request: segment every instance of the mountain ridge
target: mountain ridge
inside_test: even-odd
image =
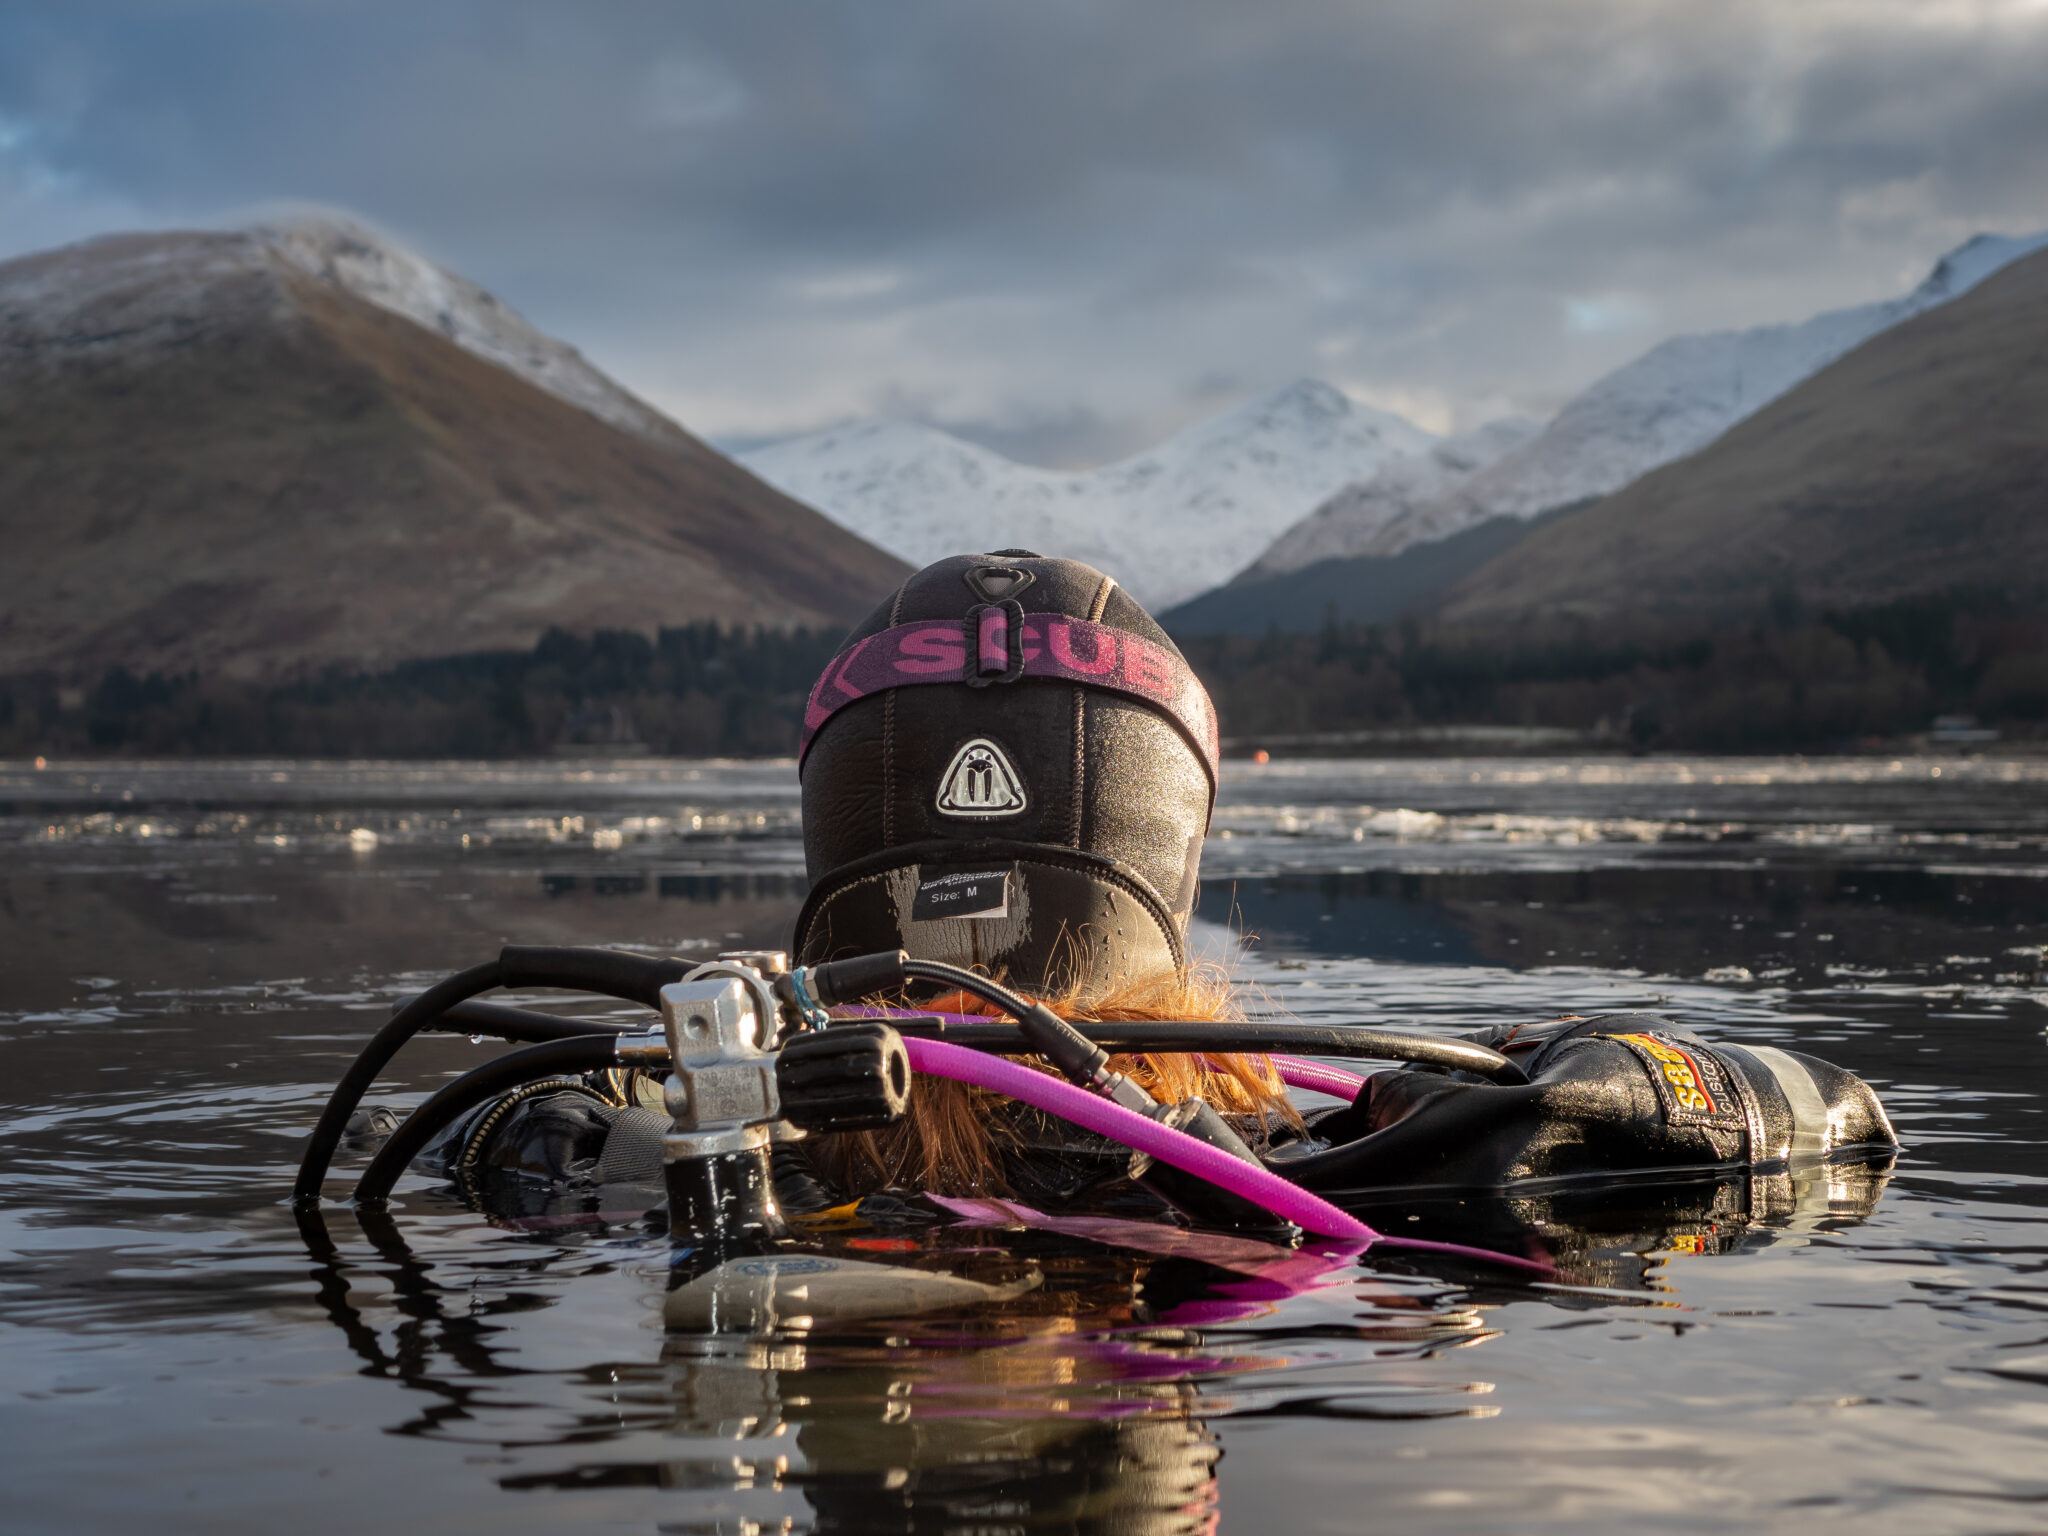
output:
[[[245,232],[264,241],[307,274],[438,333],[471,354],[502,367],[551,394],[625,430],[676,447],[695,441],[679,424],[602,373],[574,347],[543,332],[492,293],[347,217],[325,213],[252,225]]]
[[[2048,595],[2048,252],[2043,249],[2011,263],[1947,303],[1926,309],[1862,343],[1698,451],[1542,528],[1449,589],[1439,612],[1445,622],[1496,627],[1567,621],[1603,622],[1655,614],[1661,621],[1726,622],[1757,613],[1774,591],[1810,606],[1854,607],[1971,588]]]
[[[1336,556],[1272,576],[1243,578],[1200,595],[1157,616],[1162,625],[1175,637],[1313,632],[1337,625],[1384,625],[1427,612],[1433,598],[1522,540],[1533,530],[1571,511],[1567,507],[1529,519],[1495,518],[1435,541],[1410,546],[1394,556]]]
[[[2048,231],[2021,237],[1978,234],[1940,258],[1920,285],[1897,299],[1823,312],[1802,322],[1675,336],[1599,380],[1569,402],[1540,434],[1450,492],[1383,527],[1358,552],[1386,556],[1499,516],[1530,518],[1563,505],[1613,493],[1652,470],[1693,453],[1849,351],[1911,317],[1952,301],[2005,267],[2048,246]]]
[[[547,628],[652,628],[697,620],[782,626],[852,623],[902,575],[903,565],[754,478],[652,410],[635,431],[320,273],[261,230],[116,235],[0,264],[0,530],[10,554],[0,600],[0,672],[107,667],[279,677],[327,666],[375,668],[408,658],[531,646]]]
[[[1284,532],[1260,557],[1233,577],[1231,585],[1266,580],[1325,561],[1344,560],[1366,553],[1379,532],[1418,506],[1435,499],[1495,463],[1543,430],[1543,423],[1526,417],[1507,417],[1439,441],[1420,452],[1392,460],[1373,477],[1341,489]]]
[[[1256,557],[1278,534],[1343,485],[1369,477],[1390,461],[1426,450],[1436,437],[1402,418],[1358,403],[1319,380],[1299,380],[1197,423],[1152,449],[1086,472],[1037,470],[924,425],[866,422],[758,447],[737,456],[747,468],[901,558],[920,564],[977,544],[1044,549],[1099,565],[1148,606],[1160,609],[1221,583]]]

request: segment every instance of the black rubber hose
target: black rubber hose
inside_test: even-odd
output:
[[[1017,1017],[1034,1006],[1029,1000],[985,976],[947,963],[913,958],[904,951],[880,952],[822,963],[807,969],[809,992],[820,1005],[853,1002],[867,996],[894,991],[911,979],[922,979],[964,990]]]
[[[472,1108],[505,1091],[536,1080],[556,1076],[576,1076],[616,1065],[616,1043],[609,1034],[551,1041],[506,1053],[446,1084],[411,1113],[379,1150],[357,1183],[352,1197],[358,1202],[383,1202],[409,1165],[438,1133]]]
[[[897,989],[910,980],[930,981],[965,991],[1014,1017],[1028,1048],[1077,1085],[1104,1088],[1131,1109],[1152,1103],[1148,1095],[1105,1075],[1107,1055],[1050,1010],[973,971],[942,962],[914,958],[900,951],[875,953],[822,964],[810,970],[808,987],[816,1001],[825,1005]]]
[[[859,957],[816,969],[858,982],[864,996],[914,978],[950,984],[1010,1013],[1020,1025],[934,1026],[893,1019],[901,1034],[921,1035],[989,1049],[1011,1049],[1014,1041],[1045,1057],[1073,1081],[1085,1083],[1100,1069],[1108,1051],[1282,1050],[1446,1066],[1502,1083],[1526,1083],[1526,1072],[1505,1055],[1475,1043],[1359,1026],[1321,1026],[1288,1021],[1140,1021],[1109,1023],[1071,1023],[988,978],[947,963],[915,959],[899,952]],[[853,988],[843,985],[819,1001],[846,1001]],[[983,1029],[996,1032],[978,1040],[974,1033]]]
[[[907,953],[899,951],[879,952],[827,962],[804,968],[809,994],[820,1006],[856,1002],[864,997],[894,991],[902,985],[909,960]]]
[[[1150,1094],[1108,1071],[1108,1053],[1043,1004],[1026,998],[976,973],[946,963],[905,958],[903,971],[906,978],[934,981],[962,989],[1013,1015],[1024,1042],[1072,1083],[1101,1091],[1139,1113],[1150,1113],[1154,1106]]]
[[[495,987],[545,987],[592,992],[658,1008],[660,988],[683,978],[697,962],[587,947],[507,946],[497,960],[473,967],[436,985],[406,1005],[374,1035],[334,1089],[307,1144],[293,1190],[294,1203],[317,1200],[348,1121],[366,1091],[404,1043],[450,1008]]]
[[[1471,1042],[1360,1026],[1326,1026],[1287,1021],[1082,1021],[1069,1026],[1098,1048],[1118,1053],[1269,1052],[1276,1051],[1444,1066],[1502,1083],[1519,1084],[1528,1081],[1520,1066],[1499,1052]],[[905,1037],[939,1039],[973,1048],[1013,1053],[1031,1047],[1014,1025],[1002,1022],[962,1024],[936,1019],[893,1018],[888,1021]]]
[[[617,950],[589,947],[508,946],[499,953],[500,984],[506,988],[543,987],[590,992],[634,1002],[658,1010],[660,988],[681,980],[700,963],[692,960],[646,956]]]
[[[655,1021],[636,1023],[576,1020],[539,1011],[470,1000],[455,1005],[425,1027],[430,1031],[489,1036],[514,1042],[533,1043],[590,1036],[633,1033],[653,1027]]]
[[[501,984],[501,964],[495,960],[472,967],[441,982],[407,1003],[374,1035],[337,1083],[307,1142],[293,1190],[294,1204],[318,1200],[334,1153],[361,1098],[396,1053],[418,1031],[449,1008]]]
[[[983,1000],[1016,1016],[1035,1006],[1030,1000],[992,980],[967,969],[946,963],[905,957],[902,968],[905,977],[939,982],[967,991]]]

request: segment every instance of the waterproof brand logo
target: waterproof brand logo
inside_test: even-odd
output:
[[[957,751],[941,779],[935,805],[942,815],[965,819],[993,819],[1019,814],[1027,808],[1026,796],[1018,774],[1001,749],[992,741],[981,737],[967,742]]]
[[[1691,1056],[1682,1050],[1647,1033],[1632,1033],[1616,1037],[1639,1048],[1658,1062],[1680,1108],[1712,1115],[1719,1113],[1719,1108],[1705,1085],[1702,1074]]]
[[[1724,1067],[1707,1049],[1679,1041],[1660,1032],[1632,1032],[1609,1037],[1633,1051],[1649,1072],[1667,1122],[1676,1125],[1694,1125],[1739,1133],[1745,1129],[1745,1112]]]

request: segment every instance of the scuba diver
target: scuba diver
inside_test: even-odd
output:
[[[309,1144],[296,1196],[315,1204],[336,1147],[386,1135],[356,1194],[377,1205],[410,1166],[448,1178],[478,1208],[518,1216],[585,1201],[609,1212],[666,1205],[670,1236],[698,1255],[677,1284],[753,1255],[764,1308],[789,1274],[790,1217],[919,1198],[941,1210],[1094,1211],[1293,1243],[1301,1235],[1459,1249],[1410,1236],[1386,1240],[1350,1212],[1391,1201],[1540,1192],[1605,1181],[1727,1182],[1886,1156],[1897,1141],[1876,1095],[1855,1076],[1802,1053],[1708,1041],[1663,1017],[1635,1014],[1535,1022],[1456,1040],[1397,1030],[1243,1018],[1222,975],[1190,960],[1187,935],[1219,773],[1218,727],[1207,695],[1167,635],[1113,579],[1079,562],[1008,550],[947,558],[916,573],[848,637],[809,695],[799,760],[809,892],[796,921],[792,954],[738,953],[702,965],[608,951],[513,948],[408,1003],[349,1070]],[[405,1121],[357,1105],[384,1062],[421,1027],[534,1041],[442,1089]],[[502,985],[595,990],[661,1011],[659,1034],[479,1003],[475,994]],[[1017,1294],[1006,1280],[901,1272],[877,1285],[871,1308]],[[671,1302],[672,1327],[714,1326],[733,1313],[730,1285],[718,1302]],[[1720,1232],[1740,1229],[1745,1197],[1708,1199]],[[1287,1097],[1292,1086],[1350,1101],[1306,1116]],[[1364,1078],[1326,1065],[1331,1056],[1397,1063]]]
[[[416,996],[378,1031],[336,1087],[308,1143],[293,1202],[317,1264],[318,1298],[368,1367],[426,1395],[406,1434],[469,1415],[474,1397],[527,1369],[482,1320],[530,1301],[487,1301],[408,1250],[385,1201],[408,1170],[451,1182],[465,1203],[526,1237],[665,1226],[663,1377],[638,1385],[670,1433],[718,1445],[715,1461],[613,1459],[505,1476],[504,1488],[758,1489],[795,1443],[812,1530],[910,1530],[969,1523],[1182,1535],[1216,1527],[1219,1412],[1264,1412],[1254,1383],[1284,1365],[1249,1322],[1312,1290],[1342,1295],[1342,1337],[1418,1356],[1487,1337],[1478,1309],[1538,1293],[1552,1307],[1610,1306],[1646,1291],[1661,1253],[1729,1251],[1755,1231],[1855,1222],[1875,1199],[1895,1137],[1873,1092],[1851,1075],[1796,1052],[1712,1042],[1654,1015],[1554,1019],[1458,1038],[1241,1015],[1221,972],[1193,962],[1187,939],[1218,776],[1217,726],[1206,695],[1167,636],[1112,580],[1082,564],[1013,550],[948,559],[919,572],[850,635],[809,696],[800,761],[808,890],[789,954],[744,951],[701,963],[618,951],[514,946]],[[401,1116],[360,1102],[383,1068],[423,1028],[519,1042]],[[355,1184],[356,1215],[406,1323],[389,1346],[361,1312],[352,1259],[325,1232],[322,1194],[341,1147],[375,1152]],[[562,988],[636,1003],[659,1022],[578,1019],[479,1000],[499,988]],[[1449,1287],[1360,1272],[1358,1253],[1376,1243],[1459,1270]],[[1385,1407],[1288,1391],[1289,1417],[1381,1418]],[[1308,1088],[1341,1102],[1303,1114],[1287,1091]],[[1365,1077],[1328,1064],[1336,1057],[1394,1063]]]

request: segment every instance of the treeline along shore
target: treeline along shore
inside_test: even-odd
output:
[[[1326,623],[1320,632],[1176,636],[1215,698],[1227,738],[1249,751],[1268,738],[1279,744],[1449,726],[1515,727],[1570,731],[1615,750],[1830,751],[1885,744],[1925,731],[1939,715],[1969,715],[2008,740],[2048,739],[2048,602],[1992,593],[1956,592],[1854,609],[1809,613],[1790,593],[1772,597],[1751,621],[1714,627],[1641,624],[1480,632],[1412,619],[1389,625]],[[329,671],[288,681],[262,683],[111,667],[89,682],[39,675],[0,682],[0,754],[13,755],[517,756],[558,751],[644,751],[677,756],[768,756],[795,752],[807,690],[841,641],[837,630],[724,627],[702,623],[646,634],[605,629],[586,637],[551,630],[532,649],[419,660],[378,672]]]
[[[0,683],[0,754],[225,755],[420,757],[510,757],[567,749],[642,751],[679,756],[768,756],[794,752],[809,686],[840,643],[838,630],[724,627],[708,622],[660,630],[653,638],[635,631],[601,630],[585,638],[552,629],[529,651],[498,651],[411,661],[376,673],[335,669],[285,682],[247,682],[190,672],[167,674],[112,666],[87,686],[44,675]]]
[[[1635,622],[1475,630],[1411,620],[1391,625],[1326,623],[1319,634],[1177,636],[1194,669],[1209,682],[1226,734],[1249,750],[1264,736],[1290,740],[1429,726],[1486,725],[1572,731],[1621,749],[1750,752],[1851,750],[1913,736],[1942,716],[1969,716],[2010,740],[2048,736],[2048,602],[1997,593],[1960,591],[1851,609],[1811,612],[1789,591],[1770,596],[1751,619],[1717,625]]]

